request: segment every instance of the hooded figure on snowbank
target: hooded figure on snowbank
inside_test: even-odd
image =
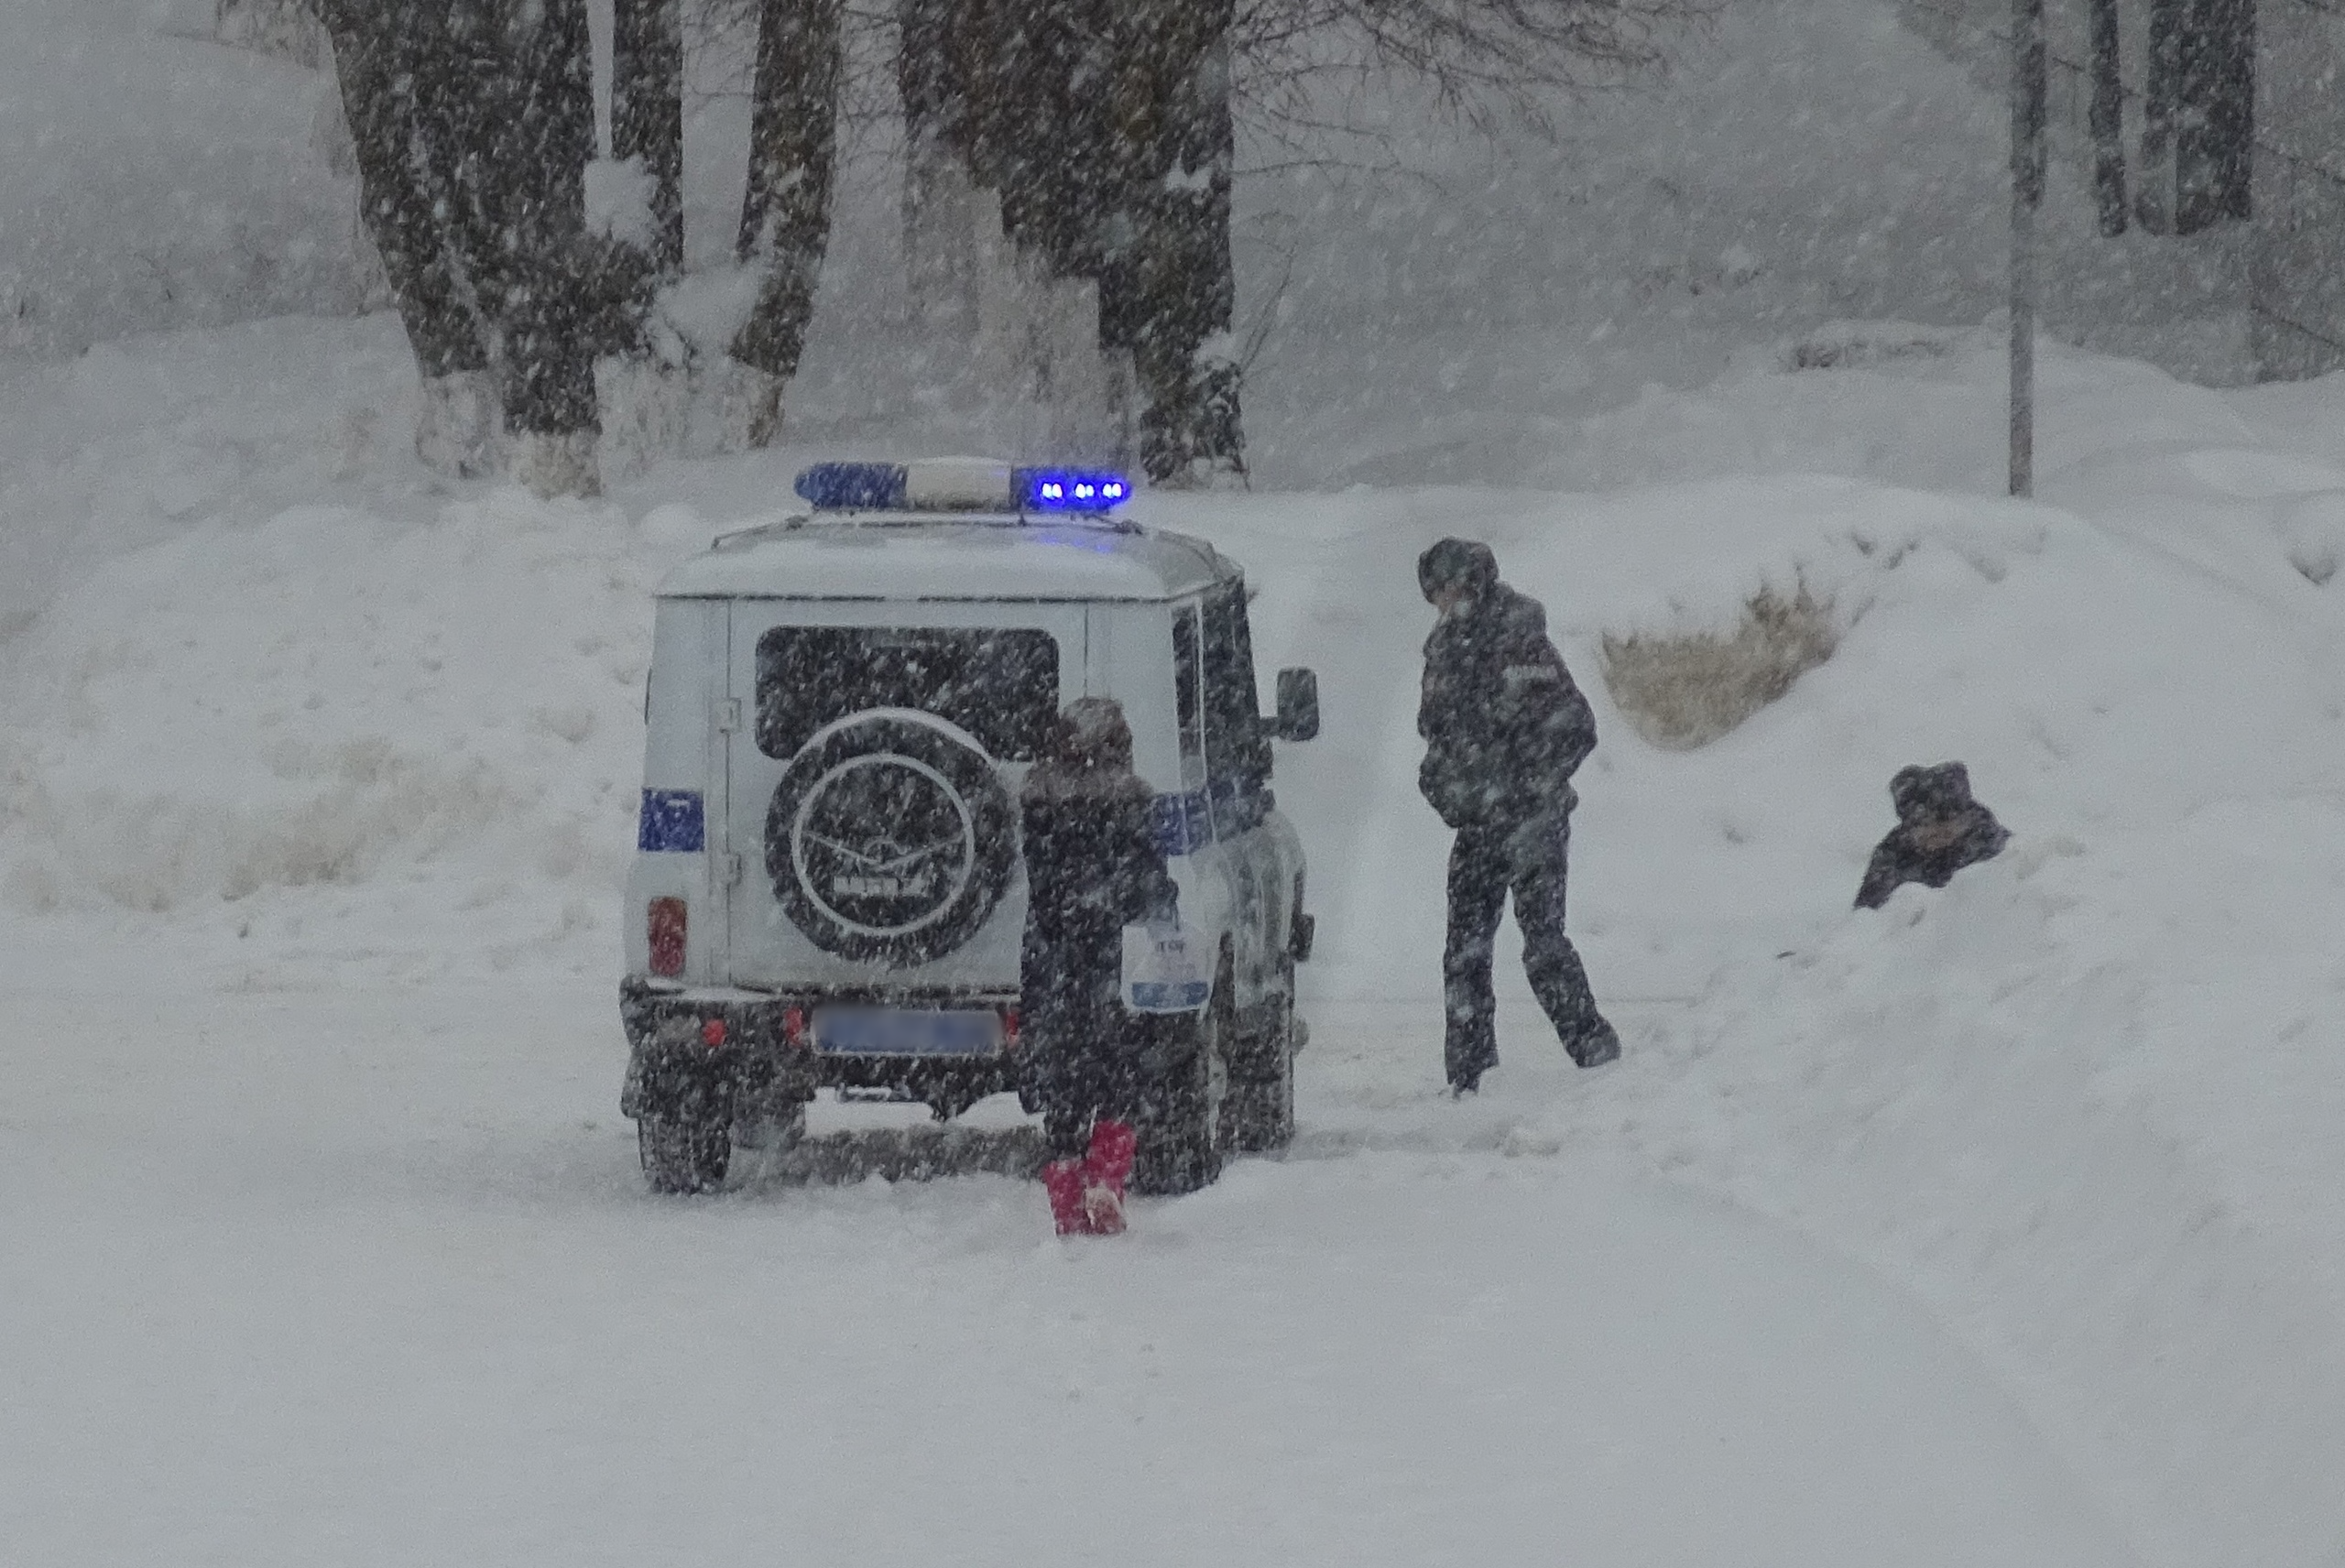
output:
[[[1428,748],[1420,770],[1420,791],[1456,834],[1447,871],[1448,928],[1445,952],[1445,1069],[1454,1092],[1471,1092],[1497,1058],[1491,965],[1496,930],[1511,889],[1532,988],[1570,1055],[1584,1067],[1616,1059],[1619,1039],[1595,1005],[1583,964],[1565,930],[1570,813],[1578,800],[1569,779],[1597,745],[1593,713],[1547,634],[1543,606],[1500,581],[1493,552],[1479,542],[1447,538],[1427,550],[1419,561],[1420,589],[1441,615],[1427,641],[1418,729]]]
[[[1916,881],[1936,889],[1946,887],[1958,869],[1994,857],[2011,837],[1988,808],[1972,798],[1966,765],[1952,761],[1931,767],[1907,766],[1892,778],[1890,793],[1900,821],[1874,850],[1855,901],[1857,908],[1882,908],[1896,887]]]

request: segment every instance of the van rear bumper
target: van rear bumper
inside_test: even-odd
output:
[[[1015,1025],[1016,995],[991,991],[895,996],[813,989],[772,993],[735,987],[678,986],[630,975],[620,983],[620,1012],[629,1047],[629,1065],[621,1095],[621,1114],[725,1121],[782,1116],[823,1087],[883,1088],[955,1111],[990,1094],[1028,1087]],[[807,1024],[818,1007],[835,1005],[910,1008],[996,1009],[1005,1014],[1005,1048],[988,1055],[855,1055],[815,1051]]]

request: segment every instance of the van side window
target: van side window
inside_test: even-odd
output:
[[[966,729],[998,761],[1032,761],[1047,739],[1059,708],[1059,650],[1054,637],[1040,629],[777,626],[762,635],[757,646],[756,738],[760,751],[778,759],[790,759],[823,724],[872,708],[895,707],[926,711]]]
[[[1235,778],[1258,783],[1271,774],[1270,747],[1261,724],[1242,583],[1231,583],[1206,597],[1204,618],[1205,729],[1209,772],[1216,780]]]
[[[1195,607],[1183,607],[1175,615],[1172,627],[1177,719],[1183,789],[1195,789],[1205,782],[1205,740],[1199,670],[1199,616]]]

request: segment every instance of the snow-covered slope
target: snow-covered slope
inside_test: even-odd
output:
[[[394,323],[284,321],[110,343],[71,362],[0,366],[0,1531],[44,1562],[590,1561],[709,1552],[988,1562],[1089,1555],[1105,1519],[1131,1560],[2301,1563],[2345,1561],[2345,1078],[2336,931],[2344,893],[2344,387],[2206,392],[2133,364],[2047,350],[2040,505],[2000,500],[2002,367],[1989,329],[1996,236],[1947,215],[1993,208],[2001,132],[1991,104],[1860,0],[1729,7],[1678,105],[1604,109],[1571,142],[1423,200],[1306,180],[1249,197],[1249,310],[1295,245],[1296,274],[1249,394],[1265,480],[1380,487],[1143,500],[1144,517],[1213,536],[1253,571],[1261,658],[1320,669],[1324,738],[1282,753],[1278,790],[1304,827],[1321,924],[1296,1155],[1140,1215],[1131,1244],[1076,1258],[1042,1241],[1038,1196],[996,1179],[807,1192],[751,1163],[736,1197],[695,1208],[643,1198],[616,1097],[616,887],[631,831],[649,583],[714,529],[771,512],[804,458],[939,450],[982,428],[953,406],[914,411],[888,336],[884,191],[846,219],[828,291],[788,452],[660,467],[595,506],[431,485],[408,452],[413,380]],[[1595,1076],[1565,1067],[1508,972],[1503,1065],[1472,1103],[1438,1098],[1439,827],[1413,796],[1417,549],[1452,530],[1492,539],[1513,578],[1543,597],[1604,724],[1576,831],[1573,920],[1629,1056]],[[250,212],[311,200],[278,66],[158,37],[152,7],[31,5],[45,54],[0,52],[0,114]],[[1646,747],[1601,692],[1603,634],[1729,625],[1752,590],[1799,583],[1833,602],[1842,645],[1782,702],[1700,752]],[[1871,916],[1847,909],[1896,766],[1953,756],[2019,836],[2004,859]],[[0,174],[6,247],[171,212],[138,181],[49,192],[31,162]],[[32,91],[76,64],[220,118],[148,170],[155,123]],[[41,263],[123,323],[104,267]],[[2226,332],[2219,305],[2146,291],[2209,343]]]
[[[2065,1493],[2154,1563],[2318,1562],[2340,1541],[2345,1347],[2336,916],[2345,875],[2336,590],[2319,585],[2345,471],[2327,462],[2345,406],[2331,387],[2208,394],[2122,363],[2053,354],[2040,505],[1962,488],[1991,469],[2000,365],[1987,338],[1860,369],[1742,372],[1704,393],[1651,394],[1593,445],[1622,469],[1721,475],[1602,492],[1442,489],[1143,499],[1149,518],[1208,533],[1253,569],[1261,659],[1322,670],[1326,734],[1282,756],[1279,791],[1304,826],[1324,937],[1310,979],[1303,1160],[1140,1219],[1205,1290],[1269,1292],[1292,1269],[1292,1325],[1261,1328],[1240,1367],[1327,1354],[1309,1280],[1383,1277],[1423,1248],[1402,1213],[1468,1236],[1447,1265],[1486,1293],[1410,1307],[1355,1348],[1378,1360],[1419,1336],[1466,1335],[1457,1363],[1431,1368],[1434,1417],[1347,1453],[1360,1465],[1434,1464],[1422,1435],[1465,1416],[1532,1320],[1478,1305],[1561,1288],[1510,1256],[1598,1246],[1543,1208],[1619,1160],[1617,1212],[1687,1251],[1653,1175],[1727,1196],[1895,1283],[1948,1331],[2076,1478]],[[337,1215],[412,1270],[408,1194],[429,1189],[466,1248],[505,1233],[477,1205],[561,1211],[559,1252],[485,1297],[520,1313],[632,1235],[697,1247],[727,1356],[761,1355],[736,1258],[746,1226],[791,1255],[830,1258],[867,1230],[889,1265],[832,1277],[845,1300],[868,1301],[882,1277],[922,1282],[859,1344],[945,1334],[956,1292],[1025,1269],[1030,1196],[993,1186],[818,1200],[750,1178],[747,1201],[696,1216],[638,1207],[616,1092],[616,890],[630,822],[649,582],[714,529],[769,512],[802,452],[663,467],[607,505],[542,506],[507,490],[433,496],[396,446],[363,444],[299,507],[271,498],[311,458],[263,460],[169,539],[97,567],[0,652],[0,920],[20,1002],[5,1035],[31,1179],[6,1200],[23,1235],[251,1234],[253,1248],[170,1250],[169,1274],[224,1321],[267,1323],[296,1279],[282,1240]],[[1490,538],[1513,578],[1540,594],[1598,705],[1606,742],[1581,778],[1574,923],[1631,1048],[1621,1067],[1585,1078],[1560,1065],[1510,975],[1504,1065],[1475,1104],[1436,1098],[1439,829],[1413,798],[1414,551],[1449,530]],[[1645,746],[1601,693],[1601,635],[1729,624],[1750,592],[1800,581],[1832,602],[1845,633],[1836,656],[1739,730],[1692,754]],[[1846,908],[1897,765],[1958,756],[2019,838],[2002,861],[1873,915]],[[269,328],[284,404],[389,422],[402,396],[339,328]],[[1077,1384],[1104,1391],[1166,1342],[1214,1357],[1203,1296],[1183,1340],[1122,1284],[1096,1302],[1106,1341]],[[10,1354],[115,1356],[115,1317],[67,1340],[55,1314],[132,1279],[44,1266]],[[1309,1424],[1281,1426],[1290,1483],[1340,1519],[1353,1467],[1313,1468]],[[310,1355],[355,1356],[345,1315],[388,1283],[340,1272]],[[1800,1438],[1782,1484],[1827,1497],[1846,1455]],[[939,1339],[989,1365],[1075,1354],[1069,1340],[1005,1345]],[[1898,1390],[1920,1372],[1904,1356],[1808,1380]],[[1133,1464],[1188,1465],[1194,1440],[1177,1421],[1141,1439]],[[1540,1195],[1493,1232],[1475,1183],[1520,1181]],[[382,1420],[486,1421],[471,1388]],[[1012,1386],[977,1382],[943,1430],[974,1433]],[[175,1432],[224,1392],[180,1377],[160,1419]],[[96,1210],[62,1195],[93,1154],[121,1168]],[[1946,1442],[1959,1404],[1896,1392]],[[802,1409],[854,1425],[854,1390],[840,1382]],[[1818,1543],[1784,1514],[1758,1513],[1760,1537]],[[105,1404],[72,1418],[90,1444],[115,1432]],[[126,346],[131,365],[169,364],[185,343]],[[1520,1441],[1577,1448],[1588,1432],[1538,1427]],[[1617,1332],[1557,1305],[1556,1334]],[[1758,1328],[1754,1356],[1794,1354]]]
[[[355,310],[366,291],[353,181],[329,166],[320,119],[338,113],[326,75],[206,41],[213,18],[212,0],[7,0],[0,15],[0,354],[71,354],[124,332],[238,321],[291,310]]]

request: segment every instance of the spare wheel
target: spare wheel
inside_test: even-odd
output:
[[[794,924],[820,948],[853,960],[905,967],[933,961],[958,949],[980,930],[1010,882],[1017,858],[1014,808],[988,755],[966,731],[930,713],[906,709],[874,709],[842,719],[820,729],[790,761],[772,798],[766,831],[766,866],[779,902]]]

